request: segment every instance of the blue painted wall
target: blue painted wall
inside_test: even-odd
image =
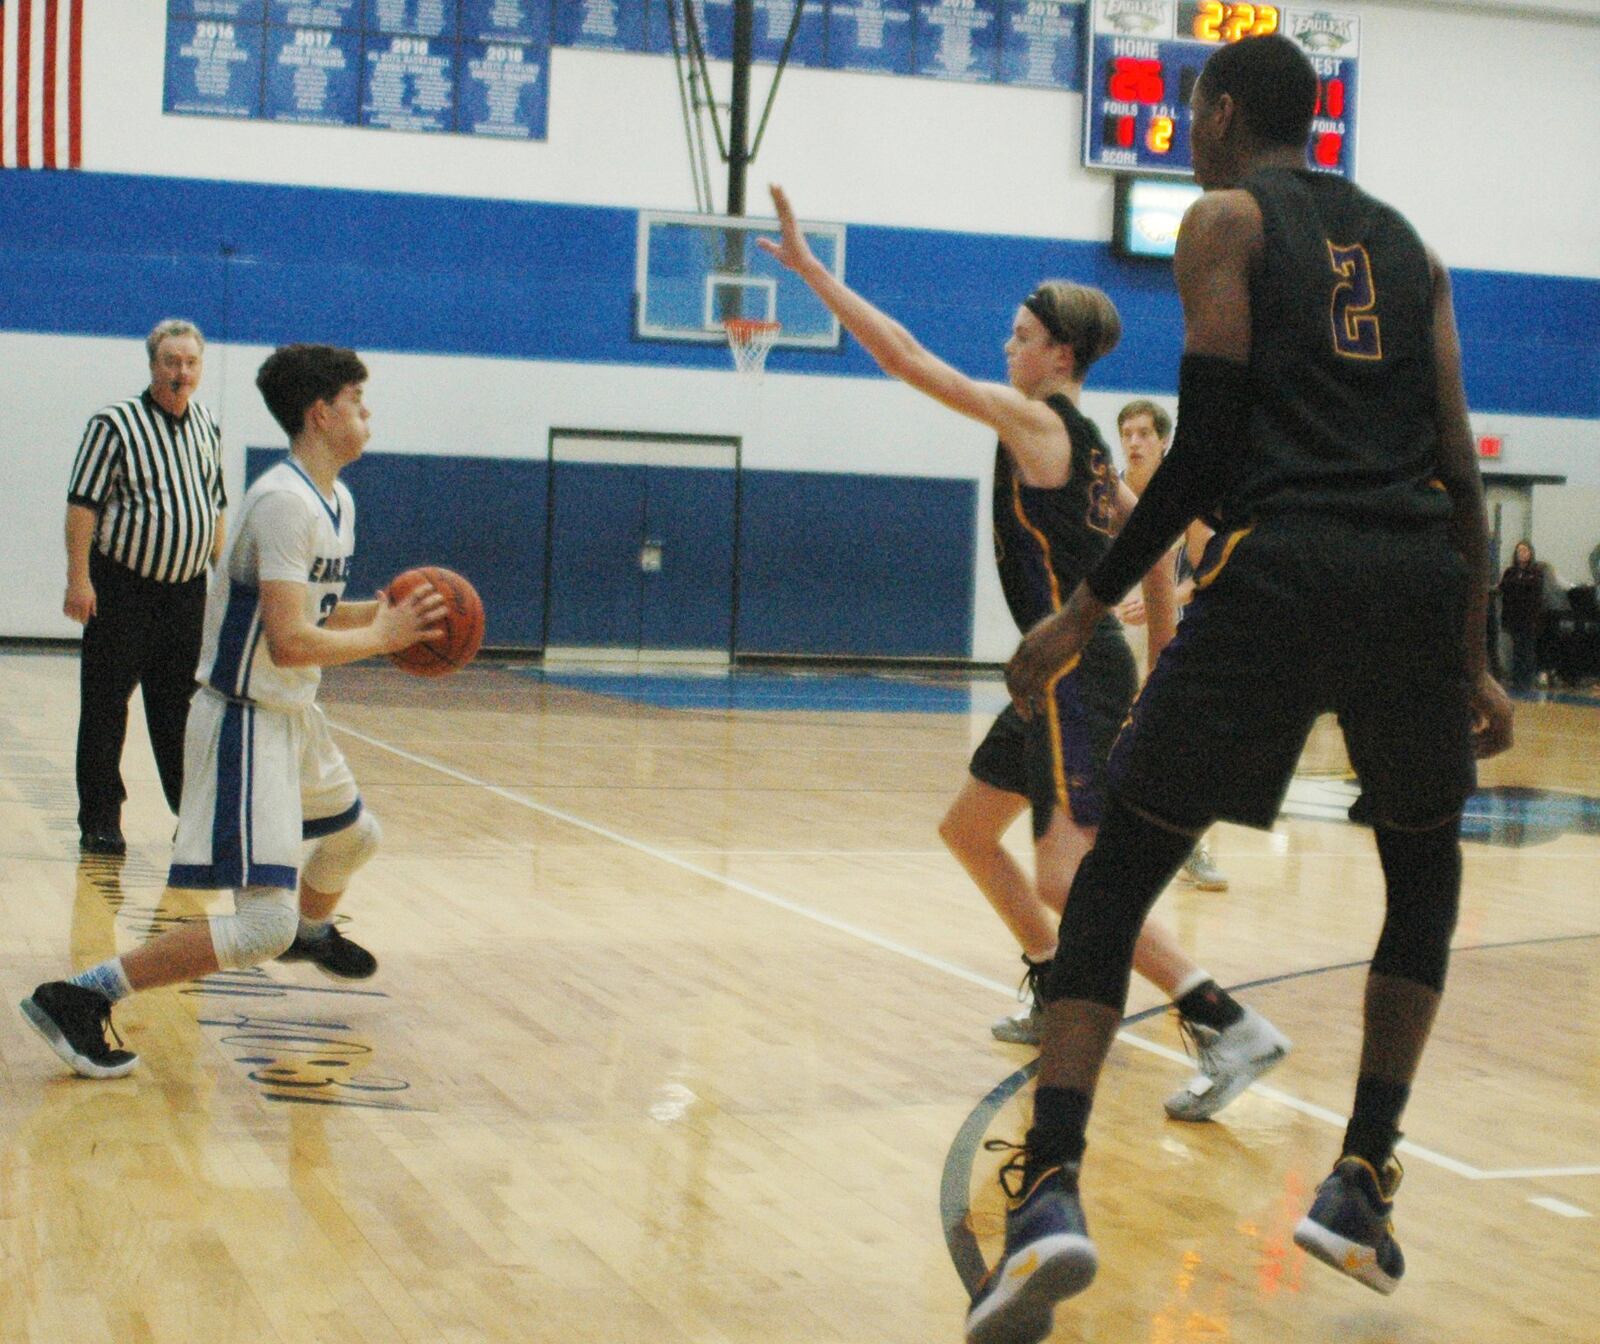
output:
[[[142,337],[151,312],[169,308],[174,292],[213,339],[270,344],[316,332],[320,338],[361,348],[578,362],[721,367],[726,353],[717,348],[635,341],[631,315],[636,215],[629,210],[98,174],[0,173],[0,330]],[[1174,392],[1182,321],[1167,271],[1121,262],[1103,244],[861,226],[850,227],[848,270],[850,282],[921,333],[937,333],[938,352],[964,368],[994,368],[1015,302],[1042,276],[1060,274],[1102,286],[1115,300],[1127,326],[1123,345],[1096,370],[1097,385]],[[1459,270],[1454,275],[1470,402],[1476,411],[1600,419],[1600,280]],[[865,353],[848,340],[839,352],[775,351],[769,367],[796,374],[878,377]]]
[[[746,471],[741,482],[741,549],[736,643],[740,652],[898,656],[970,656],[974,598],[976,485],[973,481],[777,471]]]

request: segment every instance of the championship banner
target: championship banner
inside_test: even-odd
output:
[[[82,100],[83,0],[0,0],[0,168],[80,168],[82,164]]]
[[[163,110],[168,113],[340,127],[364,126],[391,130],[542,141],[547,133],[551,0],[168,0]],[[606,18],[596,1],[596,25]]]

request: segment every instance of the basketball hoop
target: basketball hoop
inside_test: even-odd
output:
[[[766,358],[781,331],[781,322],[738,318],[730,318],[723,321],[737,373],[748,375],[761,375]]]

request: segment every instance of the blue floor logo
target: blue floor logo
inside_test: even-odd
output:
[[[1502,847],[1517,848],[1545,843],[1564,835],[1600,835],[1600,798],[1539,788],[1503,786],[1481,790],[1470,797],[1463,814],[1462,839]],[[1311,820],[1348,821],[1348,809],[1359,794],[1359,787],[1353,779],[1298,778],[1293,781],[1281,810],[1284,816]]]

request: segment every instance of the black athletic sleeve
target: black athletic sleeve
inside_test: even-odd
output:
[[[1249,405],[1249,366],[1216,356],[1185,354],[1180,367],[1179,419],[1175,441],[1113,544],[1085,581],[1094,597],[1107,606],[1115,605],[1171,546],[1192,520],[1217,506],[1228,490],[1247,424]]]

